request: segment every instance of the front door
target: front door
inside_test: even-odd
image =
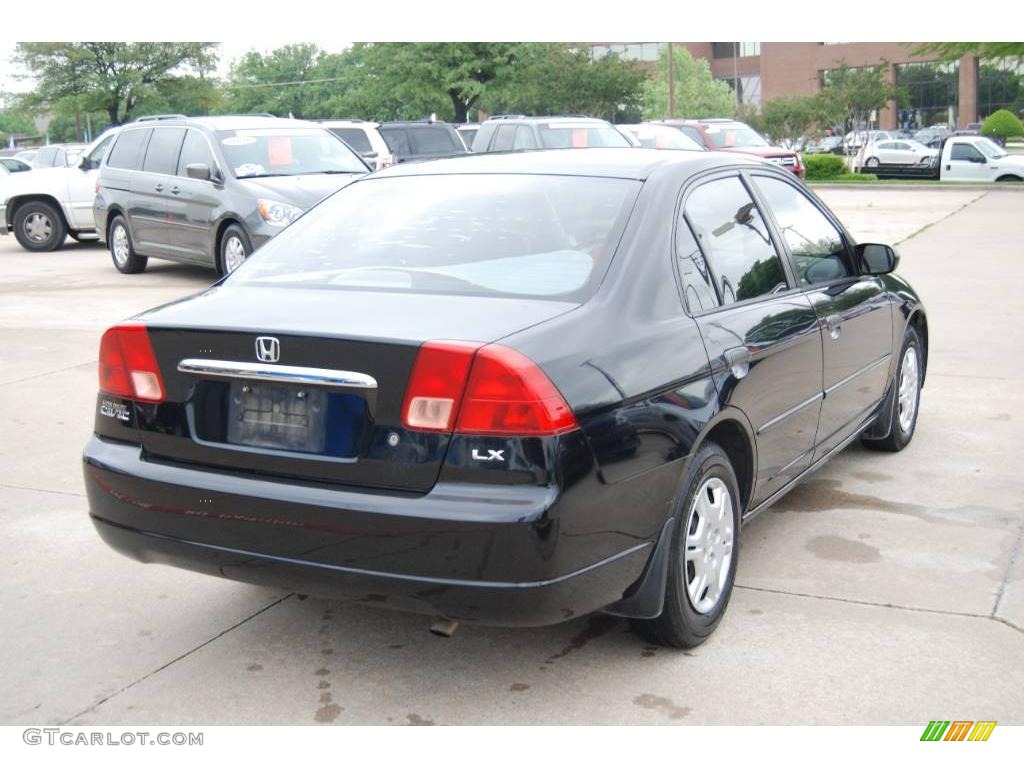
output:
[[[883,396],[888,382],[892,342],[891,306],[878,277],[858,274],[846,237],[821,206],[797,185],[773,176],[754,175],[754,181],[772,215],[787,249],[794,276],[815,311],[821,331],[823,359],[823,395],[814,458],[819,458],[862,427]]]
[[[989,180],[990,173],[985,156],[972,143],[965,141],[958,141],[954,139],[951,144],[949,159],[942,164],[941,176],[942,180],[961,181],[982,181]]]
[[[694,312],[693,296],[687,301],[702,333],[723,405],[741,410],[755,432],[757,464],[751,508],[801,473],[810,464],[821,402],[822,345],[816,314],[807,297],[793,289],[792,279],[770,236],[769,229],[743,180],[737,174],[708,181],[690,192],[684,204],[685,218],[700,248],[691,261],[703,259],[711,287],[701,301],[702,311]]]
[[[185,137],[177,167],[177,181],[179,200],[184,209],[183,216],[175,223],[174,242],[184,258],[210,266],[216,265],[215,244],[215,221],[223,192],[223,186],[211,180],[189,178],[186,169],[189,164],[206,164],[214,175],[219,174],[218,166],[205,134],[190,128]]]

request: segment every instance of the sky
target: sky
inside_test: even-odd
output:
[[[10,61],[15,51],[16,42],[0,40],[0,92],[9,92],[16,93],[31,90],[32,85],[30,80],[19,80],[17,76],[25,73],[22,69]],[[217,74],[222,77],[226,77],[232,62],[253,48],[265,53],[283,45],[297,41],[291,40],[261,40],[256,42],[246,41],[222,42],[220,46],[220,61]],[[330,52],[337,52],[349,47],[350,42],[331,39],[314,40],[309,41]]]

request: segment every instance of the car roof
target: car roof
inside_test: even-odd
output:
[[[555,115],[539,116],[517,115],[495,115],[488,118],[486,122],[507,122],[511,121],[532,122],[569,121],[578,122],[589,122],[605,124],[609,121],[582,115]]]
[[[357,119],[328,119],[318,121],[319,124],[325,127],[338,127],[367,128],[372,129],[377,127],[379,123],[372,121],[368,121]]]
[[[722,166],[759,165],[759,161],[733,153],[707,152],[682,152],[630,147],[610,148],[553,149],[532,151],[500,152],[466,155],[423,162],[397,165],[376,173],[372,177],[465,174],[523,174],[585,176],[645,180],[658,169],[666,167],[679,167],[684,174],[697,172],[710,167]]]
[[[138,127],[145,128],[168,125],[173,126],[185,125],[198,127],[213,131],[256,129],[323,127],[317,123],[310,121],[261,115],[221,115],[178,118],[174,117],[138,121],[128,124],[122,127]]]

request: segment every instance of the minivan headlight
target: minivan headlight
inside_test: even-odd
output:
[[[273,226],[283,227],[287,226],[303,214],[303,210],[296,206],[281,202],[267,199],[258,199],[257,204],[259,213],[265,222]]]

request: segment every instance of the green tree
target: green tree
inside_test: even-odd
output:
[[[1019,118],[1007,109],[1000,109],[995,112],[984,121],[981,128],[981,134],[987,136],[994,136],[1004,141],[1009,138],[1020,136],[1024,135],[1024,126]]]
[[[828,109],[819,95],[779,97],[765,101],[761,106],[760,115],[752,124],[772,142],[777,143],[802,136],[828,125]]]
[[[836,67],[824,72],[824,85],[819,95],[821,114],[827,124],[845,123],[856,129],[866,124],[871,112],[883,109],[890,102],[906,101],[905,89],[885,81],[884,73],[887,65],[853,68],[841,61]]]
[[[140,103],[157,95],[162,87],[186,74],[196,73],[201,79],[214,69],[217,59],[216,43],[102,42],[62,42],[58,43],[17,43],[15,58],[36,80],[36,90],[27,100],[38,106],[52,106],[70,98],[80,99],[78,106],[84,110],[106,112],[111,124],[121,124],[137,114]]]
[[[225,108],[233,112],[267,112],[281,116],[292,114],[297,117],[312,118],[331,116],[332,112],[328,105],[335,96],[340,87],[336,81],[326,81],[337,73],[330,68],[331,59],[339,58],[337,54],[329,54],[312,44],[295,44],[281,47],[267,54],[250,51],[232,66],[226,87]]]
[[[14,107],[8,107],[0,110],[0,145],[6,146],[8,140],[11,135],[34,135],[36,131],[32,116],[27,111]]]
[[[974,55],[980,58],[1010,58],[1024,61],[1024,43],[1020,42],[931,42],[918,47],[912,51],[912,55],[919,56],[937,54],[941,60],[947,61],[956,60],[965,55]]]
[[[501,78],[495,82],[485,96],[482,105],[491,113],[558,114],[584,114],[611,120],[632,122],[639,119],[647,73],[639,64],[621,60],[617,55],[607,55],[595,60],[586,46],[545,43],[526,43],[519,47],[511,64],[503,69]]]
[[[736,109],[736,97],[731,87],[726,82],[713,79],[708,61],[694,58],[685,48],[673,47],[673,83],[675,116],[695,118],[732,116]],[[643,104],[643,117],[650,119],[669,117],[668,102],[668,47],[662,45],[654,76],[646,82]]]

